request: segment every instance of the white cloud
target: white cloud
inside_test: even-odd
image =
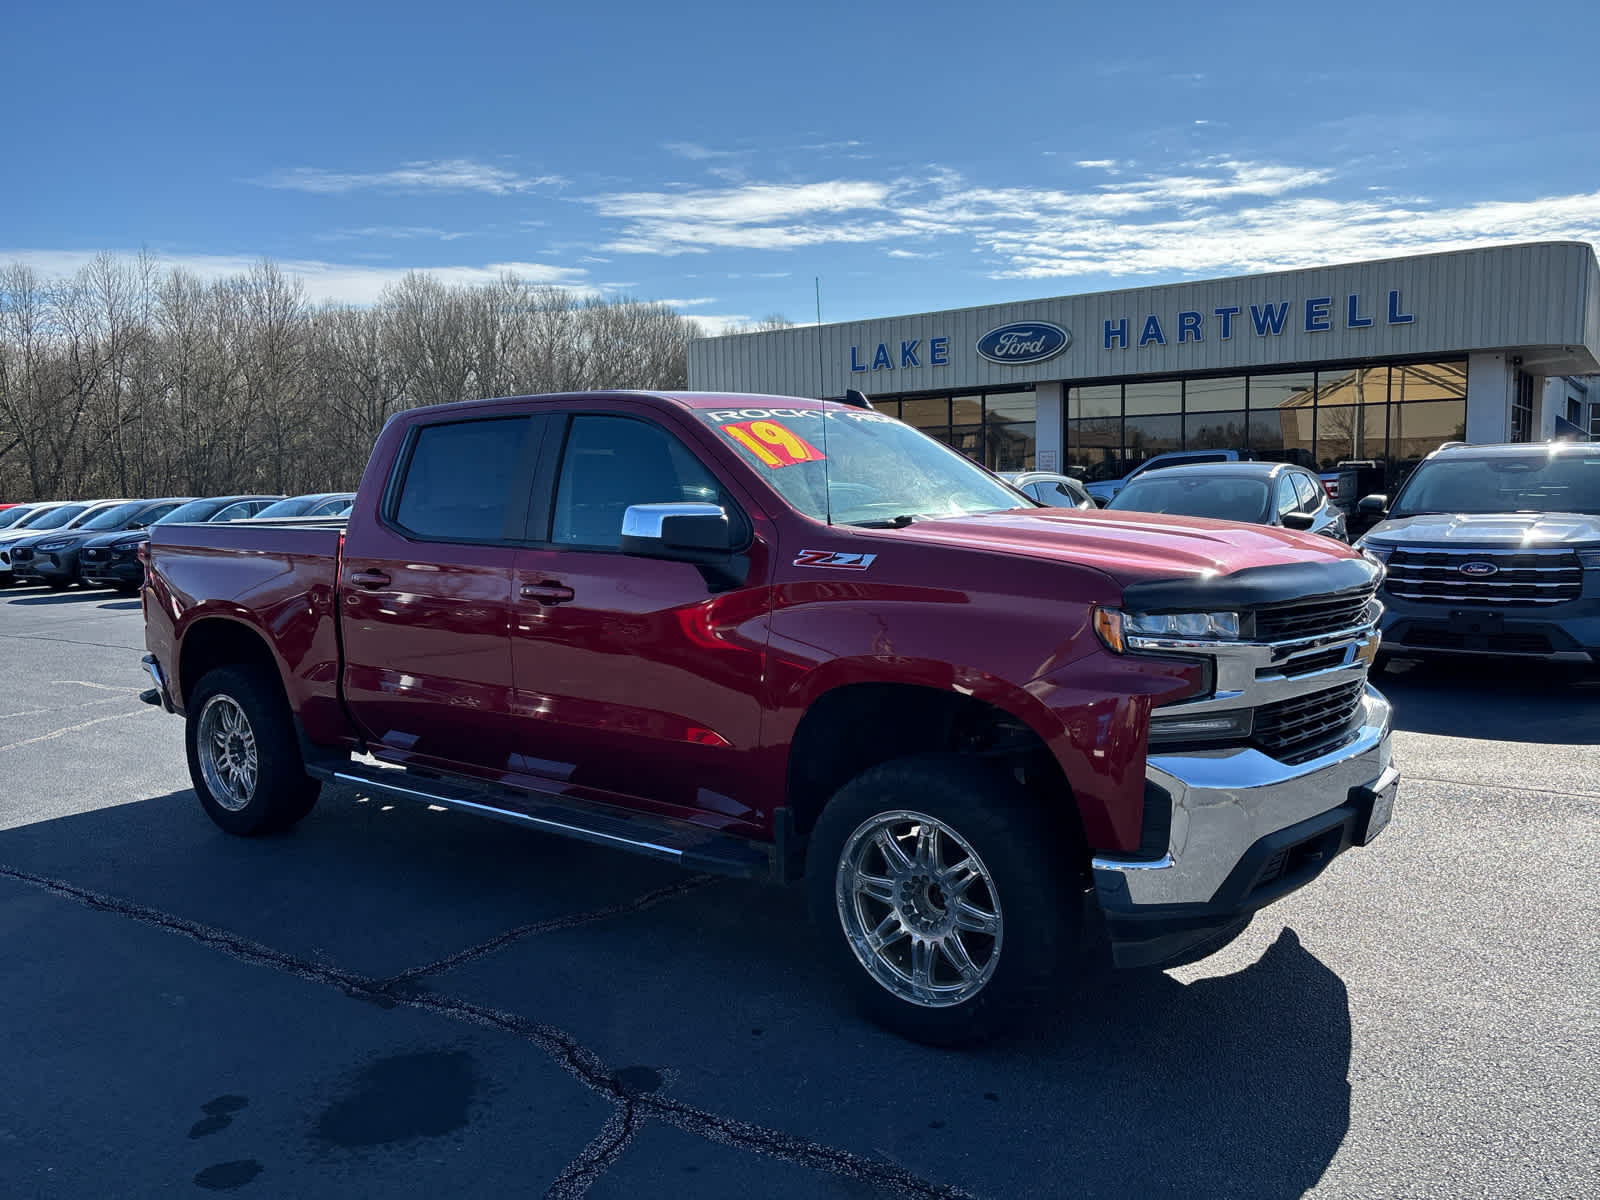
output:
[[[1076,160],[1074,165],[1081,168],[1092,169],[1105,169],[1109,170],[1115,168],[1119,165],[1118,160],[1112,159],[1095,159],[1093,160]]]
[[[370,189],[404,192],[440,192],[475,191],[498,195],[528,192],[538,188],[559,186],[567,182],[557,175],[528,177],[503,168],[466,159],[408,162],[393,170],[378,172],[338,172],[312,167],[280,168],[253,182],[267,187],[323,194],[337,194]]]
[[[391,226],[371,226],[362,228],[340,229],[327,233],[315,235],[318,241],[337,241],[368,238],[383,238],[409,240],[426,238],[447,241],[457,240],[470,236],[468,232],[449,231],[431,227]]]
[[[889,184],[863,181],[832,181],[820,183],[791,185],[753,184],[729,189],[698,189],[679,193],[651,192],[620,193],[595,197],[591,201],[602,215],[641,220],[674,220],[734,224],[793,218],[818,213],[833,213],[880,206],[890,192]]]
[[[1068,278],[1091,275],[1163,278],[1288,268],[1519,240],[1600,238],[1600,193],[1493,201],[1443,208],[1420,198],[1375,194],[1341,182],[1332,168],[1214,158],[1186,164],[1174,172],[1119,175],[1112,159],[1079,160],[1080,167],[1105,171],[1114,178],[1079,189],[974,186],[950,169],[930,165],[920,178],[880,181],[842,179],[800,184],[747,184],[729,188],[611,194],[587,199],[601,215],[620,219],[624,225],[606,249],[623,253],[678,255],[724,250],[790,250],[809,246],[886,243],[883,253],[903,260],[963,245],[987,257],[990,278]],[[892,243],[916,238],[916,249]]]
[[[310,301],[363,305],[374,303],[386,286],[396,283],[411,271],[419,271],[448,284],[474,284],[492,282],[509,272],[527,283],[558,286],[582,295],[599,295],[602,289],[585,281],[585,271],[536,263],[512,262],[466,265],[376,267],[308,260],[273,260],[278,269],[302,282]],[[261,259],[229,255],[174,255],[155,253],[150,255],[162,269],[178,267],[207,280],[248,273]],[[30,250],[0,250],[0,264],[20,262],[49,277],[69,276],[94,258],[96,251]],[[119,258],[132,259],[137,252],[117,251]]]
[[[1600,192],[1520,201],[1489,201],[1432,211],[1370,199],[1346,200],[1294,197],[1225,214],[1194,213],[1146,223],[1122,225],[1101,221],[1044,221],[1011,229],[993,229],[979,234],[980,243],[997,259],[991,278],[1055,278],[1098,274],[1118,276],[1258,272],[1426,252],[1442,252],[1507,241],[1556,240],[1594,240],[1600,237]]]
[[[715,298],[693,298],[689,299],[668,298],[652,302],[676,308],[682,308],[695,307],[715,303]]]
[[[719,336],[737,327],[750,324],[753,318],[746,314],[726,314],[722,315],[700,314],[692,314],[689,318],[699,326],[703,336],[712,337]]]
[[[662,143],[662,148],[675,155],[693,161],[702,161],[739,156],[741,152],[712,149],[696,143],[688,142]]]

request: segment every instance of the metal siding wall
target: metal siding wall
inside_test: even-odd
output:
[[[990,389],[1049,381],[1268,369],[1295,364],[1543,346],[1586,347],[1591,358],[1600,359],[1600,268],[1590,247],[1576,242],[1496,247],[1323,268],[1029,301],[824,326],[824,391],[835,395],[852,386],[871,394]],[[815,326],[713,339],[690,346],[690,382],[694,388],[809,395],[818,392]],[[974,348],[980,335],[1001,324],[1032,319],[1052,321],[1072,331],[1073,344],[1066,352],[1040,364],[1008,367],[979,358]],[[1290,304],[1281,335],[1257,336],[1251,318],[1250,305]],[[1330,296],[1328,332],[1304,332],[1305,299]],[[1178,344],[1177,314],[1187,309],[1202,312],[1204,341]],[[1129,349],[1103,349],[1102,321],[1127,317]],[[892,370],[849,371],[850,347],[869,365],[880,341],[889,349]],[[1371,328],[1345,328],[1346,296],[1361,294],[1361,315],[1374,319]],[[1145,317],[1158,316],[1168,344],[1137,346]],[[1389,290],[1399,290],[1402,309],[1417,316],[1413,323],[1391,325],[1386,321]],[[949,366],[929,367],[929,341],[948,336]],[[1231,339],[1223,341],[1215,308],[1239,306]],[[921,367],[900,368],[900,341],[917,339]]]

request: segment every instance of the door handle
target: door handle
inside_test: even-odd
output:
[[[350,582],[362,588],[375,589],[388,585],[391,581],[391,577],[383,571],[372,570],[353,572],[349,578]]]
[[[546,580],[536,584],[523,585],[520,589],[520,594],[524,599],[533,600],[543,605],[555,605],[573,600],[575,596],[573,589],[552,580]]]

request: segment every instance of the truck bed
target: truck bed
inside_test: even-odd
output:
[[[234,622],[258,631],[273,651],[290,701],[308,731],[317,740],[337,742],[350,734],[338,701],[337,577],[344,518],[293,519],[153,526],[148,549],[145,609],[149,645],[169,670],[174,702],[182,706],[198,654],[188,634],[203,622]],[[210,637],[226,636],[227,627],[213,624]]]

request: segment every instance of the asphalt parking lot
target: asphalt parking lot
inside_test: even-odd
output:
[[[142,631],[136,599],[13,588],[0,593],[0,971],[0,1196],[443,1196],[1597,1196],[1600,1183],[1600,682],[1511,668],[1390,668],[1381,683],[1398,704],[1403,787],[1393,826],[1369,850],[1344,855],[1315,884],[1262,914],[1238,942],[1193,968],[1086,983],[1040,1029],[979,1051],[937,1051],[901,1042],[860,1021],[824,969],[800,893],[713,879],[474,818],[333,789],[289,836],[231,840],[204,818],[186,780],[180,721],[140,703]]]

